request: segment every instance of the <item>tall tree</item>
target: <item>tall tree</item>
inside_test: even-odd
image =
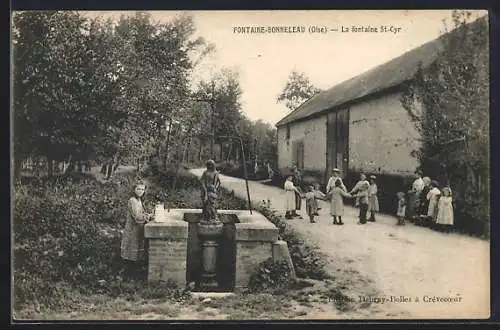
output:
[[[142,13],[121,18],[117,23],[87,18],[76,12],[37,11],[14,14],[13,44],[14,62],[14,153],[16,170],[25,157],[38,155],[53,159],[76,159],[97,158],[108,161],[130,156],[133,150],[142,155],[141,148],[148,151],[153,144],[157,151],[164,149],[166,158],[168,154],[167,136],[172,132],[168,128],[174,122],[182,123],[191,103],[189,86],[193,65],[193,57],[198,63],[213,47],[200,38],[194,38],[195,29],[193,19],[187,15],[181,15],[169,22],[161,24],[152,22],[149,15]]]
[[[209,139],[210,143],[210,151],[211,157],[214,157],[213,152],[213,147],[214,143],[219,142],[218,137],[227,135],[232,136],[237,134],[236,127],[242,116],[241,111],[241,103],[240,99],[242,92],[239,82],[239,78],[237,73],[227,69],[223,69],[208,80],[200,81],[194,94],[194,99],[200,102],[205,102],[209,107],[210,112],[208,126],[205,132]]]
[[[458,213],[469,219],[487,218],[488,191],[489,161],[489,71],[488,23],[484,16],[471,23],[471,13],[464,11],[454,11],[452,16],[453,30],[449,32],[446,26],[440,39],[443,47],[438,59],[428,68],[420,68],[402,98],[402,104],[410,113],[415,114],[417,127],[421,132],[423,139],[422,147],[418,153],[423,169],[435,178],[441,178],[443,183],[451,185],[457,203]],[[423,111],[417,111],[421,107]]]
[[[171,144],[174,139],[171,128],[174,123],[183,122],[190,108],[191,99],[189,86],[193,65],[191,57],[197,55],[197,62],[212,50],[213,46],[209,44],[201,37],[194,38],[195,28],[192,17],[188,15],[180,15],[172,21],[164,24],[152,23],[150,15],[143,13],[138,13],[132,17],[122,17],[117,27],[117,32],[128,50],[124,59],[124,67],[129,76],[130,83],[127,87],[133,98],[128,97],[123,101],[134,109],[135,113],[140,117],[145,127],[155,138],[158,142],[156,149],[158,156],[163,149],[164,163],[168,161]]]
[[[277,102],[284,102],[287,108],[291,110],[294,110],[307,100],[313,96],[321,91],[321,90],[313,86],[313,85],[307,76],[303,73],[293,70],[289,75],[288,79],[285,86],[282,91],[277,98]]]
[[[100,115],[101,108],[111,103],[117,89],[108,73],[109,67],[105,57],[101,59],[102,54],[98,54],[96,50],[106,49],[107,40],[93,40],[97,45],[90,40],[93,36],[88,21],[75,12],[27,12],[14,15],[16,34],[14,40],[14,97],[15,128],[14,133],[16,142],[14,151],[20,158],[16,157],[19,162],[28,153],[46,156],[51,164],[53,159],[63,159],[69,156],[80,157],[85,154],[89,154],[97,139],[101,137],[101,128],[118,121],[114,113],[108,111],[104,117]]]

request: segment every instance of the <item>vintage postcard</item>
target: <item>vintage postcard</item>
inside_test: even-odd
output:
[[[468,10],[133,11],[14,11],[11,16],[12,134],[12,320],[327,320],[490,319],[489,12]]]

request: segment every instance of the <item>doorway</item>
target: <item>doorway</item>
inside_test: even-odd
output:
[[[294,161],[298,168],[303,169],[304,167],[304,141],[302,140],[297,140],[292,142],[292,160]]]
[[[326,168],[325,179],[327,180],[330,176],[333,168],[339,168],[343,177],[347,175],[349,155],[348,156],[349,140],[349,108],[345,108],[340,110],[328,113],[327,118],[327,123],[326,141],[327,145],[326,160]]]

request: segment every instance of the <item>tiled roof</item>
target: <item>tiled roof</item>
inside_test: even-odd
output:
[[[342,105],[348,102],[351,102],[374,93],[379,92],[398,85],[412,78],[418,69],[420,62],[424,68],[431,64],[435,61],[439,53],[443,48],[442,40],[439,38],[432,41],[428,42],[389,61],[341,83],[325,91],[319,93],[312,97],[279,121],[275,126],[281,126],[296,121],[307,118],[316,114]]]

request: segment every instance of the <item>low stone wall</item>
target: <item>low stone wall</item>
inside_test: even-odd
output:
[[[145,236],[148,241],[149,246],[148,251],[148,279],[153,281],[156,280],[171,280],[183,286],[186,284],[186,271],[188,227],[188,222],[176,220],[172,220],[167,222],[161,223],[151,222],[145,225]]]
[[[199,268],[200,260],[196,260],[199,255],[199,241],[197,235],[196,223],[201,216],[191,216],[201,214],[201,209],[173,209],[156,214],[155,220],[145,225],[145,236],[149,243],[149,254],[148,277],[149,281],[164,280],[172,280],[182,287],[195,278],[194,269]],[[256,271],[260,263],[271,257],[281,259],[288,254],[287,247],[278,241],[278,229],[263,215],[257,211],[239,210],[219,210],[218,212],[224,220],[232,222],[227,215],[235,216],[238,220],[234,225],[234,236],[230,236],[235,243],[234,287],[245,287],[252,273]],[[188,267],[191,272],[187,272]]]

